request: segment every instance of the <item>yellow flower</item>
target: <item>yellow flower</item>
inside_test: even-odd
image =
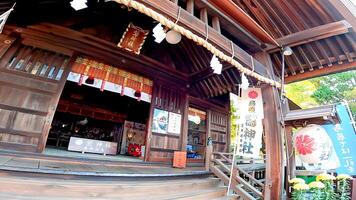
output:
[[[305,183],[305,181],[303,179],[299,178],[294,178],[290,180],[289,179],[289,183],[294,184],[301,183]]]
[[[293,189],[298,190],[308,190],[309,188],[309,186],[307,184],[303,183],[298,183],[294,185],[293,188]]]
[[[342,174],[338,175],[336,179],[339,180],[348,179],[352,179],[352,177],[346,174]]]
[[[336,179],[335,176],[328,174],[321,174],[317,176],[316,179],[318,181],[326,181],[335,180]]]
[[[312,188],[321,189],[325,187],[325,186],[322,182],[318,181],[314,181],[308,184],[310,188]]]

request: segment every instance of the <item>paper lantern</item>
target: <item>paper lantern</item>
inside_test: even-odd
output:
[[[171,30],[167,32],[166,37],[167,42],[171,44],[176,44],[180,42],[182,38],[181,34],[173,30]]]
[[[332,150],[332,144],[330,139],[327,133],[323,127],[319,125],[312,124],[303,128],[296,132],[293,138],[293,142],[296,152],[301,159],[304,163],[315,164],[323,162],[328,160],[331,154]]]

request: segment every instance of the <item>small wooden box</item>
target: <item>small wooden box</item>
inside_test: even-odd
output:
[[[173,160],[173,167],[178,168],[185,168],[186,166],[186,160],[187,160],[186,156],[186,152],[175,151],[174,153]]]

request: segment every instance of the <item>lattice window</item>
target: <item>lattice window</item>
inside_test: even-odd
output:
[[[7,69],[10,69],[28,73],[37,76],[55,80],[60,80],[62,76],[64,71],[64,67],[65,67],[70,57],[64,55],[33,47],[24,45],[20,45],[16,45],[10,48],[3,57],[1,63],[4,64]]]

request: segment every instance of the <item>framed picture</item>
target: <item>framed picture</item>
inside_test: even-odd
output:
[[[169,112],[168,130],[169,133],[180,134],[181,128],[181,118],[182,118],[180,114],[172,113],[174,112]]]
[[[162,133],[166,134],[168,130],[168,119],[169,115],[168,111],[166,111],[158,109],[154,109],[153,121],[152,128],[152,132],[158,133]]]

